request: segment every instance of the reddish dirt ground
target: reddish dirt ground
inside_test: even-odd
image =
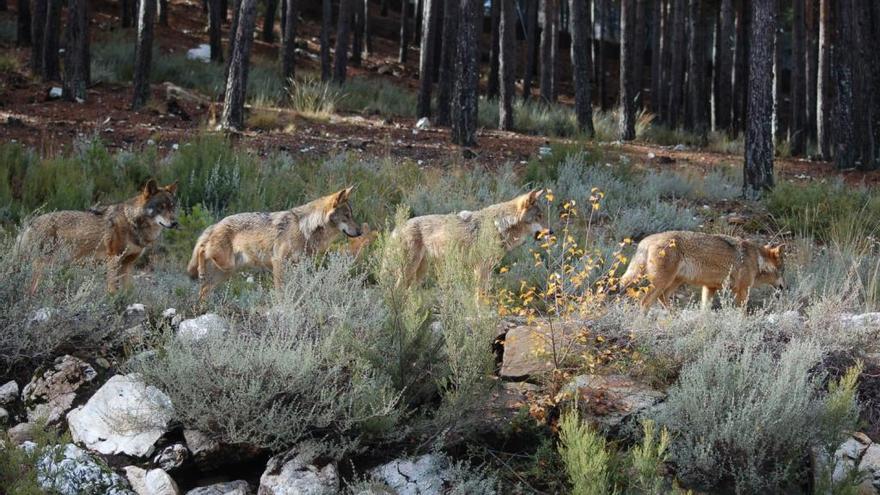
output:
[[[17,57],[21,70],[0,74],[0,140],[22,142],[48,155],[63,152],[77,136],[98,135],[112,149],[138,149],[152,139],[165,151],[201,132],[209,132],[211,118],[218,108],[183,101],[179,102],[188,118],[170,113],[160,102],[138,112],[129,110],[130,86],[97,84],[89,89],[87,101],[83,104],[48,99],[49,89],[58,83],[41,83],[27,69],[28,49],[5,46],[0,51]],[[284,131],[248,131],[234,137],[242,144],[262,154],[277,150],[316,156],[346,150],[369,155],[414,159],[426,165],[445,165],[462,162],[466,154],[472,163],[493,166],[510,161],[517,163],[533,157],[542,145],[563,140],[485,129],[478,132],[478,144],[472,154],[450,144],[447,128],[414,132],[415,119],[352,115],[342,115],[325,121],[306,119],[281,108],[287,125]],[[638,164],[656,167],[690,167],[705,171],[719,165],[742,164],[741,156],[692,150],[679,151],[646,143],[630,143],[584,143],[604,151],[613,160],[615,154],[627,155]],[[188,0],[172,1],[168,27],[156,26],[156,39],[162,53],[178,52],[207,42],[200,3]],[[408,65],[397,64],[397,40],[374,36],[374,50],[359,68],[349,68],[349,74],[383,78],[415,90],[417,83],[417,51],[411,51]],[[836,171],[830,163],[791,159],[777,159],[776,164],[777,175],[786,180],[806,181],[841,175],[848,183],[876,185],[880,181],[880,172]],[[297,71],[319,71],[317,63],[319,24],[308,19],[298,25],[300,39],[305,42],[309,57],[297,57]],[[104,38],[117,29],[116,4],[101,0],[94,4],[91,31],[95,41]],[[277,54],[277,43],[272,45],[257,40],[254,45],[256,57],[274,58]],[[394,32],[387,26],[393,19],[381,19],[375,11],[377,31]],[[155,84],[153,90],[155,102],[165,101],[165,88]],[[13,4],[12,11],[0,14],[0,20],[15,22]]]

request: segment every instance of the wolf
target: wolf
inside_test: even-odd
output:
[[[550,232],[539,200],[544,193],[544,189],[536,189],[505,202],[498,203],[476,211],[462,211],[456,214],[434,214],[411,218],[392,232],[392,239],[398,239],[402,246],[404,262],[397,284],[402,287],[408,287],[423,280],[430,262],[442,258],[451,250],[474,244],[477,240],[482,226],[490,223],[496,229],[501,246],[507,251],[514,249],[530,238],[536,238]],[[493,263],[482,263],[475,268],[480,289],[485,289]]]
[[[349,200],[353,186],[285,211],[269,212],[241,213],[229,216],[205,229],[196,242],[187,270],[191,278],[200,280],[199,298],[203,302],[215,287],[240,269],[253,267],[271,270],[275,289],[281,288],[285,263],[289,260],[298,261],[304,256],[310,256],[325,251],[340,231],[350,238],[361,237],[361,229],[354,220]]]
[[[619,284],[621,290],[635,285],[644,277],[651,283],[641,300],[641,305],[645,311],[658,299],[665,307],[669,305],[669,297],[683,284],[702,286],[702,309],[709,309],[716,291],[727,285],[731,290],[736,303],[743,306],[748,302],[750,289],[757,284],[770,285],[780,290],[784,288],[783,245],[761,245],[749,240],[731,236],[682,231],[669,231],[648,236],[639,243],[635,254]]]
[[[20,248],[40,252],[31,287],[31,294],[35,293],[40,281],[41,271],[39,266],[50,260],[52,252],[58,249],[65,250],[74,261],[89,258],[105,260],[108,266],[107,292],[115,292],[121,284],[126,287],[131,286],[131,273],[133,265],[140,255],[158,240],[163,230],[178,227],[177,216],[176,182],[161,188],[155,179],[149,179],[138,195],[124,202],[107,206],[92,208],[86,211],[59,211],[38,216],[26,227],[19,239]]]

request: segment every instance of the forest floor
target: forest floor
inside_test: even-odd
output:
[[[741,155],[713,152],[691,147],[660,146],[649,142],[634,141],[629,143],[574,140],[523,134],[483,128],[477,133],[478,147],[465,151],[450,143],[449,130],[445,128],[416,129],[414,118],[339,113],[329,118],[309,118],[284,108],[273,108],[285,124],[283,130],[268,131],[250,130],[236,135],[240,143],[262,155],[281,150],[296,154],[322,156],[348,150],[368,156],[390,156],[396,159],[411,159],[421,164],[439,166],[469,160],[472,164],[492,167],[509,162],[524,163],[537,154],[540,147],[553,144],[577,144],[605,153],[610,162],[624,155],[638,166],[688,168],[705,172],[719,165],[741,165]],[[29,49],[4,46],[2,51],[18,60],[18,69],[0,72],[0,139],[28,144],[47,156],[62,152],[80,137],[97,135],[111,149],[139,148],[151,140],[165,153],[197,133],[210,132],[221,103],[202,104],[177,100],[177,108],[167,108],[164,84],[153,84],[154,103],[139,111],[130,110],[130,85],[99,83],[89,88],[87,102],[79,103],[49,98],[50,89],[61,85],[54,82],[45,83],[32,76],[27,68]],[[408,64],[397,63],[397,40],[374,36],[373,51],[359,67],[349,67],[349,75],[383,79],[407,90],[417,91],[418,52],[411,50]],[[189,0],[172,0],[169,26],[156,26],[156,39],[161,54],[179,53],[207,42],[200,4]],[[801,182],[840,176],[849,184],[880,184],[880,172],[838,171],[829,162],[777,157],[775,165],[778,178]],[[297,27],[303,43],[298,51],[297,71],[319,71],[319,24],[305,18]],[[120,29],[115,4],[102,1],[95,4],[91,27],[93,40],[103,40]],[[270,59],[276,59],[278,44],[266,43],[257,38],[253,55]],[[0,14],[0,20],[8,25],[15,22],[15,13],[14,9]],[[388,17],[376,24],[391,24],[394,19]]]

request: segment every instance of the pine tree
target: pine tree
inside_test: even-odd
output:
[[[526,41],[526,64],[523,75],[523,99],[527,100],[531,98],[533,81],[536,70],[538,45],[538,4],[539,0],[525,0],[526,4],[525,14],[526,16],[526,27],[525,31]]]
[[[669,87],[669,102],[667,106],[667,117],[664,122],[670,127],[675,128],[682,122],[682,105],[685,71],[685,59],[686,51],[685,46],[686,4],[685,0],[672,0],[672,7],[670,13],[670,26],[671,34],[670,47],[671,57]]]
[[[457,39],[456,64],[456,73],[454,91],[452,103],[452,139],[454,143],[463,146],[476,146],[476,136],[478,109],[478,94],[479,72],[478,58],[479,52],[479,28],[482,17],[482,0],[460,0],[460,21]]]
[[[219,63],[223,63],[222,42],[222,13],[220,12],[221,6],[220,0],[207,0],[208,10],[209,39],[210,51],[210,57],[213,62]]]
[[[499,128],[503,130],[514,130],[514,116],[513,103],[515,96],[516,61],[518,56],[516,41],[516,27],[517,17],[515,0],[497,0],[500,4],[499,42],[500,41],[499,59],[500,84],[499,91]]]
[[[832,0],[820,0],[820,16],[819,25],[817,89],[816,110],[815,116],[817,131],[817,142],[820,156],[826,160],[830,160],[832,156],[830,116],[831,116],[832,106],[831,59],[832,54],[831,45],[831,28]]]
[[[792,156],[804,156],[806,149],[806,140],[808,132],[806,126],[806,95],[807,89],[805,76],[806,62],[805,54],[806,50],[805,0],[793,0],[792,35],[791,88],[790,148]]]
[[[734,35],[735,37],[735,17],[733,0],[721,0],[718,18],[718,25],[716,33],[716,46],[714,74],[715,104],[715,128],[719,131],[731,132],[732,114],[732,86]]]
[[[137,27],[137,35],[135,55],[135,63],[133,81],[133,92],[132,109],[136,111],[146,104],[150,96],[150,77],[152,56],[153,36],[156,2],[150,1],[141,1],[138,6]]]
[[[274,42],[275,39],[274,34],[274,28],[278,6],[278,0],[266,0],[263,22],[263,26],[261,32],[262,41],[270,44]]]
[[[441,61],[439,73],[436,120],[438,125],[451,125],[451,113],[454,84],[456,80],[457,41],[459,26],[460,0],[444,0],[444,11]]]
[[[619,139],[623,141],[635,139],[635,128],[637,84],[635,80],[637,59],[635,55],[636,47],[636,0],[621,0],[620,19],[621,34],[620,53],[620,116]]]
[[[555,76],[557,68],[556,57],[557,52],[556,49],[558,42],[558,15],[559,11],[557,0],[543,0],[544,23],[542,28],[541,37],[541,68],[540,73],[541,97],[546,102],[555,102]]]
[[[68,20],[66,29],[65,72],[63,92],[65,99],[72,101],[86,101],[86,90],[90,80],[89,32],[88,13],[88,5],[87,0],[68,0]]]
[[[587,136],[592,136],[594,132],[592,117],[591,86],[591,61],[589,31],[592,25],[590,19],[590,9],[589,0],[570,0],[571,30],[572,40],[570,53],[572,66],[574,94],[575,98],[575,111],[580,130]]]
[[[61,79],[60,73],[59,44],[61,17],[61,0],[47,0],[47,6],[45,18],[45,25],[43,41],[42,70],[42,77],[44,81],[56,81]]]
[[[282,56],[282,75],[285,87],[289,89],[295,77],[295,53],[296,23],[298,12],[297,0],[282,0],[285,6],[284,13],[283,24],[281,58]]]
[[[333,80],[338,84],[343,84],[346,80],[348,60],[348,52],[350,41],[351,24],[352,14],[352,0],[340,0],[339,5],[335,55]]]
[[[500,33],[499,29],[500,21],[500,0],[490,0],[490,38],[489,61],[489,72],[487,86],[487,97],[490,99],[497,98],[499,91],[499,67]]]
[[[401,0],[400,25],[400,32],[399,49],[398,62],[404,65],[407,61],[408,48],[409,40],[409,30],[408,9],[409,0]]]
[[[330,34],[332,22],[332,7],[331,0],[322,0],[322,20],[320,36],[321,79],[325,82],[330,80],[332,73],[330,57]]]
[[[256,0],[241,0],[239,8],[238,17],[235,33],[234,49],[229,58],[228,71],[223,108],[219,125],[223,130],[239,131],[244,128],[244,106],[246,95],[250,56],[256,21]]]
[[[440,0],[423,0],[423,10],[422,21],[424,25],[422,29],[420,56],[420,75],[417,113],[419,117],[429,117],[431,113],[431,100],[433,77],[432,72],[434,59],[436,32],[439,28]]]
[[[744,193],[750,195],[771,189],[774,185],[773,166],[773,144],[771,124],[773,81],[773,39],[776,28],[777,7],[774,1],[753,1],[751,5],[751,23],[748,60],[749,67],[748,106],[745,145],[744,180]]]
[[[32,40],[31,37],[31,12],[29,0],[18,0],[17,5],[16,43],[16,46],[23,47],[30,46]]]

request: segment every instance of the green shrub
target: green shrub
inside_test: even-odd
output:
[[[424,180],[417,183],[404,194],[403,200],[412,209],[414,216],[439,213],[456,213],[462,210],[477,210],[492,204],[509,200],[522,192],[518,185],[517,177],[512,166],[508,164],[499,169],[491,170],[482,167],[466,168],[456,168],[440,171],[427,172]]]
[[[637,493],[647,495],[661,495],[668,493],[665,487],[666,482],[661,473],[668,456],[668,450],[670,442],[669,432],[664,428],[657,434],[653,420],[644,420],[643,425],[643,436],[642,443],[633,447],[629,454],[635,477],[630,478],[630,488]]]
[[[335,113],[338,106],[344,95],[337,86],[324,82],[315,77],[306,77],[294,81],[289,90],[290,105],[293,110],[306,116],[326,118]]]
[[[573,411],[563,414],[559,424],[559,452],[565,466],[566,472],[572,487],[572,493],[576,495],[607,495],[619,492],[614,484],[614,478],[612,462],[614,457],[607,449],[606,441],[596,429],[581,420],[577,412]]]
[[[611,227],[616,239],[621,240],[625,238],[639,239],[651,234],[671,230],[694,230],[699,224],[699,220],[691,209],[678,207],[673,204],[656,200],[646,205],[623,209],[619,211]]]
[[[789,182],[780,182],[766,198],[766,206],[782,229],[823,241],[829,241],[836,228],[839,232],[840,227],[873,228],[880,222],[880,196],[863,189],[854,189],[846,185],[841,180],[830,183],[819,182],[803,186]],[[861,236],[857,231],[855,236]]]
[[[766,337],[760,334],[745,334],[738,340],[719,338],[707,346],[696,361],[685,366],[678,382],[670,390],[659,421],[674,434],[671,453],[682,481],[706,488],[729,482],[734,484],[738,493],[752,493],[782,490],[801,479],[807,471],[803,454],[813,447],[830,443],[841,434],[841,428],[851,423],[856,408],[851,393],[844,390],[855,385],[848,381],[828,394],[822,392],[822,376],[815,371],[821,362],[822,352],[816,343],[797,339],[772,347],[765,342]]]
[[[163,234],[162,244],[173,259],[178,263],[185,264],[189,260],[197,240],[206,227],[214,223],[215,219],[207,209],[200,204],[196,204],[190,211],[179,212],[177,219],[179,224],[177,229],[169,230]]]
[[[343,111],[367,114],[376,114],[385,116],[416,117],[417,97],[415,92],[401,87],[384,79],[371,79],[363,77],[353,77],[344,83],[341,89],[343,97],[338,100],[336,108]]]
[[[31,449],[22,448],[8,439],[5,434],[0,435],[0,484],[4,489],[4,493],[10,495],[41,495],[47,492],[42,487],[39,480],[38,462],[52,452],[57,452],[57,447],[70,442],[69,434],[60,435],[53,429],[47,429],[44,424],[37,423],[32,431],[35,447]]]

